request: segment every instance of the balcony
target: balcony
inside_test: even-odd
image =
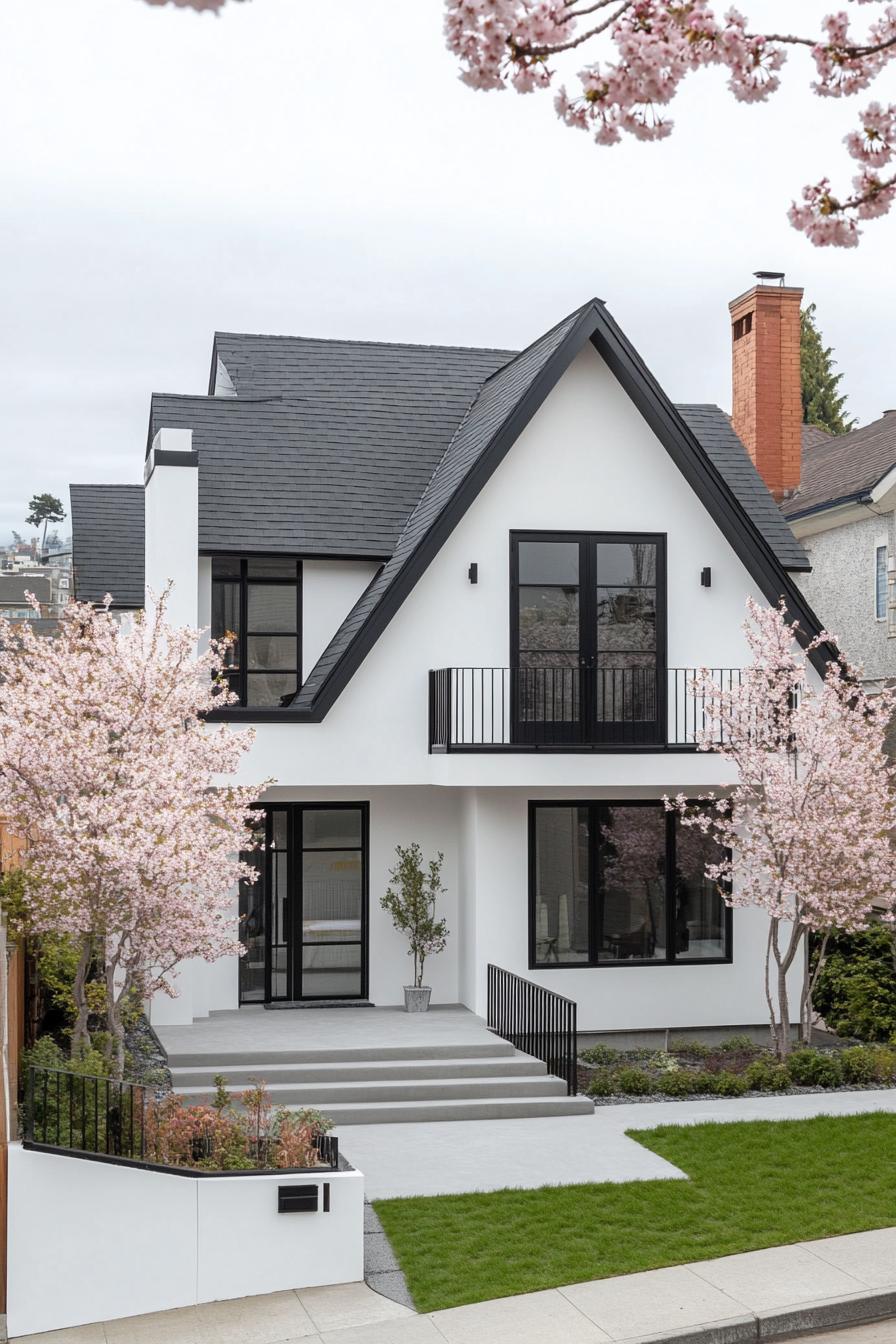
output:
[[[690,691],[697,668],[547,666],[538,668],[506,667],[454,667],[429,671],[429,740],[431,753],[474,752],[693,751],[704,720],[704,703]],[[727,690],[740,683],[741,669],[709,669],[715,682]]]

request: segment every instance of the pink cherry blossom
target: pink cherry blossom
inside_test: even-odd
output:
[[[746,17],[732,7],[721,18],[705,0],[446,0],[445,34],[448,47],[460,63],[460,79],[474,89],[530,92],[553,85],[565,56],[586,47],[597,55],[574,74],[579,90],[572,91],[568,75],[557,84],[553,106],[564,124],[590,133],[599,145],[617,144],[625,134],[644,141],[669,137],[674,125],[667,111],[686,76],[703,67],[722,66],[728,71],[728,89],[741,102],[762,102],[778,90],[788,51],[795,46],[809,50],[816,66],[812,92],[823,97],[847,97],[865,89],[896,56],[896,4],[882,0],[851,0],[852,8],[873,14],[862,30],[856,30],[847,11],[826,16],[816,36],[751,31]],[[887,212],[893,203],[896,178],[881,179],[873,173],[892,159],[893,111],[873,102],[860,119],[862,130],[847,137],[848,150],[863,166],[863,177],[854,180],[852,194],[834,195],[827,180],[802,190],[802,203],[791,207],[788,218],[816,245],[856,246],[862,221]]]
[[[697,740],[699,750],[716,752],[732,766],[730,787],[720,794],[707,794],[698,810],[681,795],[665,805],[678,811],[684,824],[712,835],[727,855],[707,868],[707,876],[720,884],[730,905],[759,907],[769,915],[766,990],[772,1028],[780,1053],[788,1049],[790,1015],[786,977],[810,933],[861,929],[878,901],[891,913],[896,909],[896,867],[890,838],[896,831],[896,769],[885,754],[884,737],[896,704],[896,688],[869,696],[861,687],[857,670],[840,658],[829,661],[822,686],[812,685],[807,654],[835,641],[825,632],[801,650],[796,642],[797,626],[787,621],[784,607],[765,608],[750,600],[744,629],[753,658],[732,688],[717,685],[708,671],[699,671],[691,688],[705,714]],[[810,986],[804,982],[800,1015],[804,1030],[810,1025]]]
[[[250,806],[264,785],[236,787],[223,782],[236,771],[253,735],[203,720],[206,712],[232,698],[216,681],[225,651],[218,643],[197,657],[198,631],[171,627],[165,617],[167,594],[162,595],[151,614],[138,613],[120,623],[108,608],[70,603],[54,636],[37,635],[28,621],[14,626],[0,616],[0,811],[11,830],[27,838],[28,920],[33,931],[67,934],[83,949],[76,1041],[85,1037],[87,1020],[82,983],[92,956],[105,965],[109,1026],[117,1042],[119,1069],[123,1059],[120,1007],[127,994],[176,993],[175,967],[191,956],[211,960],[241,951],[233,909],[233,889],[238,880],[254,881],[255,872],[238,854],[252,847]]]

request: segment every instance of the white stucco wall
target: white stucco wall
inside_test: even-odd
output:
[[[358,1172],[197,1177],[177,1175],[25,1149],[14,1143],[9,1150],[9,1187],[8,1332],[18,1336],[208,1302],[303,1287],[357,1281],[363,1279],[363,1176]],[[310,1213],[277,1213],[277,1187],[281,1184],[320,1184],[330,1183],[330,1212]]]
[[[747,593],[762,598],[757,587],[665,451],[590,345],[579,355],[452,534],[322,724],[258,725],[255,747],[244,763],[244,779],[315,780],[320,785],[432,782],[455,785],[510,784],[519,781],[521,768],[534,781],[582,786],[619,780],[633,787],[655,779],[669,768],[666,759],[654,755],[432,756],[427,755],[427,670],[444,666],[507,666],[509,659],[509,532],[518,529],[657,531],[667,533],[669,666],[740,666],[747,656],[741,630]],[[673,765],[678,783],[696,786],[721,779],[718,762],[706,757],[683,757]],[[703,567],[712,567],[712,588],[703,589],[698,578]],[[471,586],[466,575],[471,561],[479,565],[479,583]]]
[[[800,586],[823,625],[835,635],[850,661],[863,665],[865,678],[872,683],[896,677],[896,640],[888,638],[886,617],[877,619],[875,607],[875,551],[878,546],[887,546],[889,556],[896,554],[896,518],[892,511],[868,516],[801,538],[812,565],[812,573],[796,575]]]
[[[347,615],[379,569],[379,565],[371,562],[330,560],[305,560],[302,564],[302,675],[305,679]]]

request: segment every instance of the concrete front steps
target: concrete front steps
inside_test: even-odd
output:
[[[177,1053],[169,1056],[173,1088],[190,1103],[207,1102],[214,1096],[214,1076],[221,1073],[235,1092],[262,1078],[267,1083],[274,1105],[296,1110],[310,1105],[325,1112],[337,1125],[477,1119],[558,1116],[593,1112],[592,1103],[585,1097],[568,1097],[564,1081],[548,1073],[543,1063],[497,1038],[487,1045],[424,1046],[345,1048],[335,1051],[260,1052],[254,1055],[217,1052],[214,1057]]]

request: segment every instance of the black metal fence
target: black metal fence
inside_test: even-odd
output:
[[[152,1094],[142,1085],[107,1078],[33,1066],[28,1073],[24,1122],[24,1139],[34,1145],[78,1152],[143,1160],[146,1154],[147,1110]]]
[[[578,1091],[577,1066],[577,1006],[575,1002],[490,963],[487,968],[487,1026],[496,1034],[509,1041],[518,1049],[543,1061],[551,1074],[561,1078],[566,1082],[568,1095],[576,1095]]]
[[[518,667],[462,667],[435,669],[429,672],[429,721],[430,749],[434,752],[597,748],[695,748],[697,734],[704,726],[705,699],[694,696],[692,688],[697,668],[658,669],[653,663],[642,666],[589,668],[576,666]],[[740,683],[740,669],[710,669],[710,676],[725,690]]]
[[[103,1156],[171,1170],[193,1172],[194,1167],[178,1166],[159,1160],[155,1142],[154,1108],[157,1101],[153,1090],[144,1085],[32,1065],[28,1071],[24,1112],[23,1136],[27,1146],[65,1152]],[[318,1134],[313,1142],[321,1159],[319,1165],[335,1171],[339,1166],[338,1138],[329,1134]],[[276,1142],[263,1134],[251,1150],[258,1159],[255,1167],[230,1171],[231,1176],[272,1169],[267,1160]],[[196,1150],[193,1155],[197,1161],[212,1154]],[[194,1141],[202,1147],[202,1138]]]

